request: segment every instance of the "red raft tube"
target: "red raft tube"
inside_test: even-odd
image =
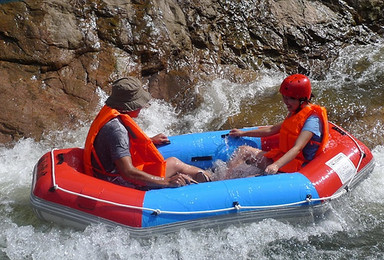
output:
[[[34,168],[32,186],[30,198],[33,209],[39,218],[60,224],[83,228],[88,225],[101,223],[110,226],[122,226],[127,228],[133,236],[149,236],[155,233],[164,233],[173,232],[181,228],[195,229],[222,226],[242,222],[249,222],[269,218],[292,220],[296,221],[312,219],[318,216],[322,216],[328,208],[328,202],[345,194],[371,173],[374,167],[374,159],[369,149],[362,143],[340,127],[330,123],[330,134],[329,143],[325,151],[309,163],[298,172],[218,181],[190,185],[178,188],[168,188],[143,191],[117,185],[84,174],[82,158],[83,148],[74,148],[53,150],[43,155]],[[227,161],[237,147],[244,144],[264,149],[270,149],[278,145],[278,135],[267,138],[233,138],[228,136],[228,130],[189,134],[169,137],[172,143],[158,147],[164,157],[176,156],[185,162],[204,168],[212,167],[213,163],[218,160]]]

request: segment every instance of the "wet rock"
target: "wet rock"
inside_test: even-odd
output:
[[[299,72],[309,74],[313,77],[321,77],[332,60],[337,57],[339,49],[350,44],[366,44],[383,38],[383,0],[311,1],[288,0],[244,1],[198,0],[193,1],[157,0],[106,0],[88,1],[84,0],[38,1],[27,0],[0,4],[0,101],[3,106],[0,116],[0,142],[5,143],[29,136],[39,140],[48,130],[75,127],[78,123],[93,119],[99,100],[97,88],[109,93],[111,82],[120,77],[131,75],[136,76],[147,82],[153,96],[170,102],[182,112],[194,109],[202,99],[193,91],[195,83],[216,78],[225,78],[235,82],[249,82],[255,79],[259,70],[263,68],[272,68],[289,72]]]

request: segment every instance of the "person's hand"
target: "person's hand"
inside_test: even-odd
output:
[[[180,172],[180,174],[184,179],[187,185],[194,183],[192,184],[198,184],[199,182],[195,180],[191,177],[185,174],[181,174]]]
[[[168,138],[165,134],[161,133],[157,135],[151,138],[150,138],[153,143],[157,145],[169,143],[170,142]]]
[[[178,187],[185,186],[187,183],[183,175],[178,173],[168,178],[168,183],[167,187]]]
[[[243,135],[243,131],[238,129],[232,129],[231,131],[230,129],[229,135],[233,137],[239,137]]]
[[[273,164],[268,165],[265,170],[265,173],[268,174],[275,174],[277,173],[279,168],[276,164],[272,163]]]

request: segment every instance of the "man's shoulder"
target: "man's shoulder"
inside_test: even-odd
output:
[[[127,131],[125,127],[119,118],[113,118],[108,122],[101,128],[100,132],[106,133],[106,132],[110,133],[115,132],[125,132]]]
[[[107,122],[104,126],[108,126],[111,127],[116,126],[120,124],[121,124],[121,123],[118,117],[116,117]]]

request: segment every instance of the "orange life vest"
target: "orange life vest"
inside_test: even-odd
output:
[[[324,151],[326,145],[328,141],[329,137],[328,121],[327,116],[326,109],[317,105],[309,104],[309,105],[300,110],[299,112],[287,117],[284,121],[281,127],[279,134],[279,148],[272,149],[271,151],[267,152],[264,156],[272,159],[276,161],[280,158],[293,147],[308,117],[314,114],[318,116],[322,122],[323,128],[322,139],[321,143],[316,142],[311,140],[310,143],[315,143],[319,145],[318,149],[315,156]],[[279,171],[284,172],[295,172],[302,168],[303,163],[307,161],[301,151],[296,158],[280,168]]]
[[[97,156],[94,146],[95,139],[98,133],[103,126],[112,119],[119,116],[129,133],[129,140],[132,163],[138,169],[155,176],[165,177],[165,171],[166,163],[163,157],[150,139],[140,128],[129,115],[119,113],[118,111],[107,106],[104,106],[95,119],[91,126],[86,139],[84,151],[84,169],[86,174],[90,175],[94,175],[94,171],[107,175],[113,175],[110,173],[106,172],[99,159]],[[93,156],[101,170],[95,169],[92,165],[92,156]],[[143,185],[143,183],[139,183],[133,179],[132,183]]]

